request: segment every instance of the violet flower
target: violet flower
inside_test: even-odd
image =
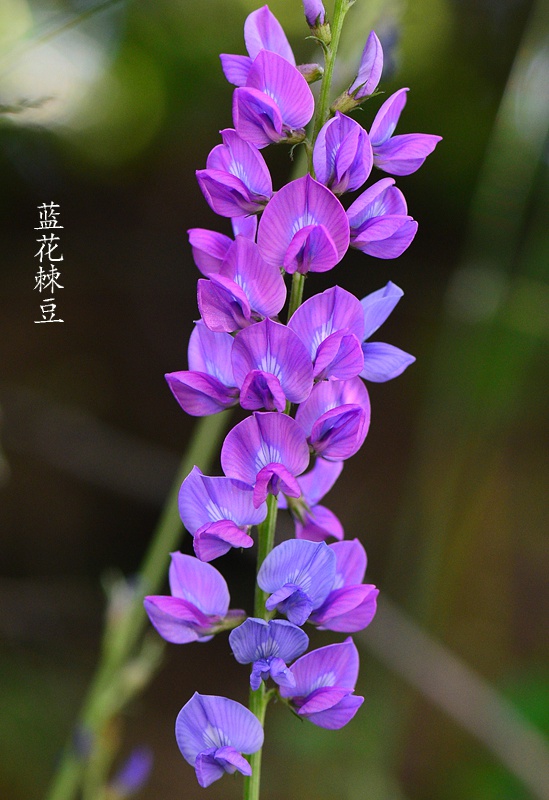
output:
[[[211,274],[219,272],[223,263],[234,240],[228,236],[218,232],[200,228],[194,228],[187,231],[195,263],[201,273],[207,277]],[[257,215],[251,215],[231,218],[234,236],[241,235],[255,242],[257,227]]]
[[[248,548],[253,545],[253,539],[248,533],[249,526],[261,524],[267,514],[267,508],[264,502],[256,509],[253,504],[252,490],[246,485],[225,477],[210,477],[204,475],[196,465],[183,482],[179,494],[179,512],[186,529],[194,537],[193,542],[195,553],[201,561],[210,561],[226,553],[233,547]]]
[[[279,509],[290,509],[295,525],[295,535],[297,539],[306,539],[312,541],[324,541],[329,537],[333,537],[339,540],[343,538],[344,532],[340,521],[332,511],[319,503],[324,496],[333,487],[343,468],[343,462],[331,462],[319,457],[310,471],[298,477],[297,481],[302,492],[301,497],[289,499],[284,495],[279,495],[278,503]]]
[[[383,51],[381,43],[374,31],[371,31],[366,42],[362,55],[357,76],[346,93],[353,96],[355,100],[362,100],[368,97],[374,93],[379,83],[383,68]]]
[[[268,622],[262,619],[249,617],[239,627],[232,630],[229,636],[229,643],[236,659],[240,664],[253,663],[250,684],[253,691],[257,690],[263,681],[271,677],[278,685],[295,686],[295,680],[287,666],[307,649],[309,641],[308,636],[298,627],[284,620],[272,620]]]
[[[317,28],[325,24],[326,18],[326,14],[325,9],[321,0],[303,0],[304,13],[309,27],[313,29]]]
[[[372,185],[359,196],[346,212],[351,232],[351,246],[377,258],[390,259],[398,257],[407,249],[417,232],[418,224],[407,212],[407,206],[402,192],[394,186],[394,179],[385,178]]]
[[[196,177],[206,200],[214,212],[222,216],[231,217],[257,213],[262,210],[272,195],[272,184],[269,171],[261,152],[249,141],[245,141],[232,129],[226,129],[220,132],[224,143],[213,148],[208,157],[206,169],[196,171]]]
[[[206,787],[227,773],[232,774],[237,770],[248,777],[253,773],[247,760],[242,756],[243,752],[249,754],[254,753],[262,747],[264,738],[262,725],[252,712],[239,703],[228,698],[208,695],[201,695],[197,691],[179,712],[175,728],[176,739],[180,750],[186,761],[194,767],[200,786]]]
[[[406,103],[406,93],[409,88],[402,88],[388,98],[380,108],[374,120],[370,130],[370,139],[373,149],[375,166],[387,173],[401,176],[408,175],[416,171],[424,162],[426,158],[435,148],[442,137],[428,134],[408,134],[392,136],[397,124],[401,113]]]
[[[287,616],[288,620],[296,625],[302,625],[314,610],[320,607],[328,595],[335,577],[335,555],[325,543],[294,539],[285,541],[273,548],[262,563],[257,575],[257,583],[263,591],[270,593],[265,605],[268,612],[276,609]]]
[[[307,468],[309,461],[309,450],[305,436],[300,426],[290,416],[273,412],[254,412],[252,416],[248,417],[234,427],[226,436],[221,451],[221,464],[226,476],[243,482],[254,488],[253,499],[254,505],[257,509],[265,500],[268,494],[278,495],[280,491],[294,497],[300,496],[300,489],[295,477]]]
[[[283,307],[286,297],[286,287],[279,269],[265,262],[256,243],[238,234],[235,241],[230,247],[218,273],[210,274],[209,280],[203,279],[198,280],[197,298],[199,310],[206,326],[212,331],[232,333],[246,327],[262,318],[276,315]]]
[[[285,185],[275,194],[265,210],[259,223],[257,241],[263,257],[268,263],[290,273],[323,272],[333,268],[344,256],[349,245],[349,224],[342,205],[332,192],[323,185],[307,175]]]
[[[233,94],[233,122],[236,130],[241,138],[261,148],[275,142],[286,140],[293,142],[301,141],[305,136],[304,128],[310,120],[314,112],[314,99],[306,80],[296,68],[283,57],[267,50],[261,50],[253,62],[247,76],[245,85],[237,88]]]
[[[287,326],[297,334],[307,349],[314,366],[314,376],[316,380],[334,378],[346,380],[357,376],[363,368],[364,359],[361,346],[364,336],[364,313],[359,300],[353,295],[337,285],[308,299],[296,310]]]
[[[244,39],[249,56],[226,54],[220,54],[223,71],[228,81],[238,87],[246,85],[249,72],[256,57],[263,49],[276,53],[295,67],[296,63],[291,47],[281,25],[266,4],[249,14],[244,25]]]
[[[229,594],[225,578],[211,565],[191,556],[175,552],[171,554],[169,573],[171,596],[148,596],[144,598],[145,609],[153,625],[161,636],[167,641],[177,644],[187,643],[193,641],[205,642],[210,640],[214,634],[227,627],[234,627],[235,621],[243,617],[245,612],[238,610],[229,610]]]
[[[362,347],[364,358],[364,368],[360,374],[364,379],[376,382],[384,382],[400,375],[409,365],[415,361],[415,357],[392,345],[386,343],[364,341]],[[388,282],[386,286],[368,295],[361,300],[364,316],[365,329],[364,340],[368,339],[380,326],[387,318],[403,295],[403,291],[392,282]]]
[[[289,327],[266,319],[239,332],[235,337],[231,355],[235,380],[240,389],[240,403],[243,408],[254,410],[263,408],[269,411],[283,411],[287,400],[294,403],[300,403],[309,396],[313,383],[313,374],[311,361],[305,347],[299,338]]]
[[[336,115],[325,123],[318,135],[313,152],[313,162],[316,179],[331,189],[334,194],[340,194],[360,188],[369,177],[373,164],[373,153],[367,132],[354,120],[336,110]]]
[[[358,652],[350,636],[345,642],[326,646],[301,656],[290,668],[297,685],[293,688],[280,686],[280,696],[291,699],[291,704],[298,715],[321,727],[333,730],[341,728],[352,719],[365,698],[353,694],[358,674],[359,663]]]
[[[311,614],[309,621],[324,630],[352,633],[363,629],[369,625],[376,612],[376,601],[379,593],[376,586],[362,583],[367,565],[367,557],[363,546],[358,539],[335,542],[330,547],[336,555],[336,573],[333,587],[322,605]]]
[[[311,447],[316,454],[330,461],[339,461],[344,460],[355,454],[360,449],[368,432],[370,420],[370,405],[368,391],[359,377],[346,381],[331,380],[319,383],[314,387],[308,399],[298,407],[295,420],[303,430]]]
[[[231,353],[233,346],[233,339],[228,333],[210,331],[202,321],[197,321],[189,341],[188,352],[189,370],[167,373],[165,377],[171,390],[180,406],[191,416],[204,416],[217,413],[238,403],[239,394],[231,365]]]

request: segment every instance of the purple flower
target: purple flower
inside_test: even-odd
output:
[[[264,736],[262,727],[256,716],[249,710],[237,702],[223,697],[203,695],[196,692],[180,711],[176,721],[175,734],[180,751],[188,763],[194,766],[200,786],[206,787],[223,776],[225,772],[231,774],[238,771],[247,776],[251,775],[252,771],[248,761],[242,757],[242,752],[252,754],[262,747]]]
[[[325,24],[326,14],[325,9],[321,0],[303,0],[304,13],[309,27],[313,29]]]
[[[400,256],[409,246],[417,231],[417,222],[407,214],[407,206],[402,192],[394,186],[394,179],[385,178],[372,185],[359,196],[346,212],[351,231],[351,246],[377,258],[390,259]]]
[[[330,190],[307,175],[285,185],[273,196],[261,218],[258,230],[258,244],[264,259],[270,264],[291,273],[324,272],[334,267],[344,256],[349,245],[349,224],[342,205]]]
[[[300,403],[308,397],[312,388],[313,378],[312,364],[306,349],[297,335],[284,325],[266,319],[239,332],[235,337],[232,352],[232,362],[236,382],[240,389],[240,402],[243,408],[254,410],[264,408],[269,411],[283,411],[287,400],[294,403]]]
[[[402,88],[392,95],[383,103],[376,116],[370,130],[370,139],[373,149],[375,166],[387,173],[400,176],[412,174],[422,165],[426,158],[435,148],[442,137],[428,134],[409,134],[392,136],[397,124],[401,113],[406,103],[406,93],[409,88]]]
[[[336,555],[336,574],[333,587],[321,607],[312,613],[309,621],[323,629],[350,633],[364,629],[372,620],[375,614],[378,591],[375,586],[362,583],[367,565],[366,553],[363,546],[357,539],[333,543],[330,547]]]
[[[239,627],[232,630],[229,636],[230,645],[237,662],[244,664],[253,662],[250,684],[254,691],[258,689],[262,681],[270,677],[279,685],[295,686],[295,681],[286,664],[293,661],[307,649],[309,641],[308,637],[302,630],[291,623],[283,620],[272,620],[268,622],[258,618],[248,618]]]
[[[296,421],[287,415],[274,412],[256,412],[238,424],[227,434],[221,450],[221,465],[226,475],[254,487],[253,501],[256,508],[262,504],[269,493],[276,495],[281,491],[285,494],[296,497],[301,493],[295,476],[300,474],[307,468],[309,461],[309,450],[304,433]]]
[[[248,72],[245,85],[235,89],[233,96],[233,122],[236,130],[241,138],[254,144],[259,148],[287,139],[298,141],[305,137],[304,127],[310,120],[314,111],[314,99],[306,80],[294,66],[281,56],[267,50],[260,50]]]
[[[279,269],[264,262],[256,243],[238,234],[235,241],[230,247],[218,273],[211,273],[209,280],[203,279],[198,280],[197,300],[200,312],[205,324],[210,330],[229,333],[237,331],[264,317],[275,316],[282,308],[286,298],[286,287]]]
[[[230,358],[234,339],[227,333],[210,331],[202,321],[198,321],[191,335],[188,350],[189,370],[169,373],[165,375],[167,382],[177,401],[188,414],[195,416],[203,416],[217,413],[238,403],[238,389],[234,379]]]
[[[244,24],[244,37],[249,56],[243,56],[227,54],[221,54],[222,67],[227,80],[237,86],[245,86],[254,60],[263,49],[277,54],[294,66],[296,62],[290,45],[280,23],[266,5],[249,14]]]
[[[316,179],[328,187],[337,195],[360,188],[369,177],[373,164],[372,148],[366,131],[354,120],[336,110],[336,115],[324,125],[318,134],[313,153],[313,162]]]
[[[333,486],[343,469],[343,462],[330,462],[318,457],[311,471],[297,478],[302,494],[300,498],[288,500],[284,495],[280,495],[278,502],[279,508],[289,509],[294,519],[296,538],[314,541],[325,541],[329,536],[341,540],[344,534],[343,528],[339,520],[331,510],[318,503]]]
[[[257,213],[265,206],[272,194],[272,183],[268,168],[262,155],[254,145],[240,137],[234,129],[226,129],[220,132],[224,143],[213,148],[207,159],[207,169],[196,171],[196,176],[206,200],[214,212],[222,216],[231,217]]]
[[[137,792],[144,786],[147,781],[151,771],[153,762],[153,757],[150,748],[146,747],[140,747],[134,749],[110,783],[109,788],[117,798],[125,798]]]
[[[253,544],[253,540],[248,534],[248,527],[261,523],[266,518],[267,508],[264,502],[256,509],[253,504],[252,490],[246,485],[225,477],[211,477],[203,475],[196,465],[183,482],[179,495],[179,512],[186,529],[194,538],[194,550],[201,561],[210,561],[226,553],[233,547],[250,548]]]
[[[289,321],[288,325],[299,337],[307,349],[314,366],[314,376],[316,380],[334,378],[346,380],[357,376],[363,368],[363,358],[361,344],[364,338],[364,313],[359,300],[353,295],[338,285],[310,298],[298,308]]]
[[[415,361],[415,357],[392,345],[380,342],[370,342],[364,341],[362,347],[364,358],[364,368],[360,374],[364,379],[376,382],[383,382],[399,376],[409,365]],[[403,291],[392,282],[388,282],[386,286],[364,297],[361,302],[364,313],[365,332],[364,339],[368,339],[387,318],[403,295]]]
[[[368,393],[362,381],[358,377],[347,381],[330,380],[319,383],[314,387],[308,399],[298,407],[295,420],[301,427],[315,453],[330,461],[344,460],[355,454],[360,448],[367,434],[370,421],[370,405]]]
[[[268,612],[276,609],[287,616],[290,622],[296,625],[302,625],[314,610],[322,605],[332,586],[335,576],[335,555],[325,543],[294,539],[285,541],[274,548],[264,560],[258,572],[257,583],[263,591],[270,593],[265,605]]]
[[[202,274],[206,276],[219,272],[223,263],[234,240],[224,234],[200,228],[188,229],[189,238],[195,263]],[[234,235],[241,235],[255,242],[257,226],[257,216],[234,217],[231,219]]]
[[[194,641],[208,642],[215,633],[227,627],[234,627],[234,620],[244,616],[244,612],[237,610],[229,610],[229,594],[225,578],[211,565],[191,556],[173,552],[169,573],[171,596],[149,596],[144,598],[144,606],[154,627],[163,638],[170,642],[178,644]]]
[[[348,91],[348,94],[353,96],[355,100],[361,100],[373,94],[379,83],[383,68],[383,51],[382,46],[375,32],[371,31],[366,42],[362,55],[357,76]]]
[[[350,636],[345,642],[326,646],[301,656],[290,668],[296,680],[296,687],[280,687],[280,693],[283,697],[290,698],[293,706],[299,716],[309,719],[313,723],[321,727],[333,730],[341,728],[352,719],[365,698],[353,694],[358,674],[359,663],[358,652]]]

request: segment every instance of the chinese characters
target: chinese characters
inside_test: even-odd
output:
[[[52,229],[59,230],[64,228],[58,222],[59,212],[59,204],[51,202],[38,206],[39,214],[39,226],[34,229],[42,232],[42,236],[36,240],[39,245],[38,252],[33,256],[39,259],[39,267],[35,277],[35,283],[34,290],[38,290],[40,294],[44,293],[40,306],[42,319],[33,321],[37,324],[53,322],[64,322],[56,315],[56,303],[54,297],[55,290],[64,288],[60,281],[61,274],[59,267],[59,262],[63,261],[63,256],[60,251],[60,238]]]

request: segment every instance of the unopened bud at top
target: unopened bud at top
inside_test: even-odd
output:
[[[348,91],[348,94],[353,95],[356,100],[362,99],[371,95],[376,89],[379,83],[381,77],[383,66],[383,52],[381,43],[374,31],[370,31],[361,59],[357,76]]]
[[[313,29],[325,24],[326,13],[323,5],[322,0],[303,0],[304,13],[309,27]]]

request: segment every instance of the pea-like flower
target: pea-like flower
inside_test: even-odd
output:
[[[208,157],[206,170],[197,170],[196,177],[206,200],[214,212],[225,217],[237,217],[246,214],[254,214],[262,210],[272,195],[272,184],[269,171],[261,152],[249,141],[245,141],[232,129],[224,129],[221,133],[224,143],[213,148]]]
[[[359,300],[353,295],[337,285],[306,300],[295,312],[288,323],[289,328],[297,334],[306,347],[314,366],[314,376],[316,380],[335,378],[339,380],[347,380],[357,376],[363,368],[364,359],[361,344],[364,338],[364,313]]]
[[[221,451],[221,465],[226,476],[243,482],[254,488],[253,501],[256,508],[264,502],[268,494],[278,495],[279,491],[294,497],[300,496],[300,489],[295,477],[307,469],[309,461],[309,450],[305,435],[296,421],[287,415],[274,412],[254,412],[252,416],[248,417],[234,427],[226,436]]]
[[[304,345],[297,335],[287,326],[266,319],[239,332],[235,337],[231,357],[236,382],[240,389],[240,403],[243,408],[254,410],[262,409],[283,411],[287,400],[294,403],[300,403],[309,396],[313,383],[313,373],[311,361]]]
[[[266,680],[270,677],[279,685],[295,686],[295,680],[287,665],[298,657],[307,649],[309,641],[308,636],[300,628],[285,620],[272,620],[268,622],[262,619],[250,617],[230,633],[229,642],[236,660],[242,664],[253,663],[250,684],[254,691],[258,689],[262,680]]]
[[[205,416],[217,413],[238,403],[239,394],[231,365],[231,353],[234,339],[228,333],[210,331],[202,321],[198,321],[190,337],[188,349],[189,370],[179,371],[166,374],[165,377],[171,390],[180,406],[191,416]]]
[[[340,194],[358,189],[365,183],[369,176],[373,165],[373,153],[367,132],[353,119],[337,111],[334,117],[324,124],[318,135],[313,152],[313,162],[316,179],[331,189],[334,194]]]
[[[315,650],[300,657],[290,668],[296,682],[295,688],[280,686],[280,695],[289,699],[298,716],[307,719],[318,726],[332,730],[339,729],[345,725],[352,719],[365,698],[353,694],[358,675],[359,661],[358,652],[350,636],[345,642],[326,646]]]
[[[416,171],[424,162],[426,158],[435,148],[442,137],[436,135],[416,133],[392,136],[406,102],[406,94],[409,88],[402,88],[388,98],[383,104],[376,115],[370,130],[370,139],[373,150],[375,166],[387,173],[400,176],[408,175]]]
[[[283,307],[286,297],[286,287],[279,269],[265,262],[256,244],[242,235],[237,235],[235,241],[229,248],[219,272],[210,274],[209,279],[198,280],[197,297],[198,305],[203,321],[210,330],[229,333],[237,331],[263,318],[276,315]]]
[[[358,539],[335,542],[329,546],[336,555],[336,572],[333,587],[322,605],[311,614],[309,621],[316,625],[321,629],[350,633],[362,630],[370,624],[376,612],[376,603],[379,592],[374,585],[363,584],[367,563],[366,551]]]
[[[395,346],[381,342],[372,342],[366,341],[380,326],[387,318],[403,295],[403,291],[392,282],[388,282],[386,286],[368,295],[361,300],[364,316],[365,329],[362,347],[364,358],[364,366],[361,375],[364,379],[376,382],[384,382],[400,375],[409,365],[415,361],[415,357]]]
[[[253,773],[248,762],[241,753],[253,754],[262,747],[264,738],[263,728],[256,716],[241,704],[228,698],[196,693],[180,711],[176,720],[175,733],[178,746],[185,760],[195,768],[199,786],[206,787],[227,773],[231,774],[238,771],[247,777]]]
[[[242,610],[229,610],[229,592],[225,579],[213,566],[192,556],[174,552],[171,556],[169,575],[171,596],[147,596],[144,600],[145,609],[153,625],[161,636],[167,641],[178,644],[194,641],[206,642],[210,640],[214,634],[224,629],[234,627],[246,616]]]
[[[260,523],[265,519],[267,512],[266,504],[262,503],[258,508],[254,507],[252,490],[246,485],[226,477],[211,477],[203,475],[199,468],[195,466],[182,484],[179,494],[179,512],[184,525],[193,538],[194,551],[201,561],[210,561],[228,552],[232,547],[241,548],[250,548],[253,544],[253,539],[248,533],[249,527]]]
[[[309,617],[313,611],[321,606],[333,585],[336,564],[335,555],[325,543],[294,539],[285,541],[273,549],[265,559],[260,568],[257,577],[258,586],[270,595],[265,604],[268,611],[276,609],[287,616],[288,620],[296,625],[302,625]]]
[[[274,195],[264,212],[259,224],[257,241],[263,257],[268,263],[291,273],[323,272],[331,269],[344,257],[349,245],[349,224],[342,205],[330,190],[307,175],[285,185]]]
[[[377,182],[364,191],[346,211],[351,231],[351,246],[377,258],[390,259],[398,257],[407,249],[417,232],[418,224],[407,212],[407,205],[403,194],[394,184],[394,179],[386,178]]]
[[[367,389],[359,377],[346,381],[330,380],[316,384],[307,400],[298,407],[295,420],[303,430],[311,447],[316,454],[330,461],[342,461],[354,455],[361,447],[368,432],[370,421],[370,403]]]

